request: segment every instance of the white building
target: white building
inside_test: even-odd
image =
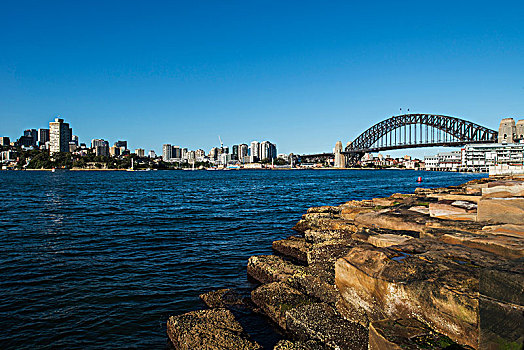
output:
[[[142,158],[145,157],[145,150],[140,148],[139,149],[135,149],[135,153],[137,156]]]
[[[468,170],[486,172],[488,171],[490,166],[503,165],[523,165],[524,157],[524,143],[514,144],[500,143],[502,144],[476,144],[466,145],[462,152],[462,166]]]
[[[49,123],[49,132],[50,152],[51,154],[61,152],[69,152],[69,143],[72,137],[72,129],[70,128],[68,123],[64,123],[64,120],[59,118],[55,118],[55,121]]]
[[[260,158],[260,143],[257,141],[252,141],[250,145],[250,162],[253,162],[251,163],[258,161]]]
[[[172,151],[173,149],[171,144],[164,144],[163,147],[163,155],[162,157],[163,161],[167,162],[171,161],[172,157]]]

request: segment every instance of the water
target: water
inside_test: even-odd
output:
[[[410,193],[417,187],[439,187],[458,184],[486,175],[417,172],[411,171],[238,171],[216,172],[194,171],[118,172],[0,172],[1,215],[0,220],[1,249],[0,264],[0,348],[162,348],[166,347],[165,323],[169,316],[202,308],[198,294],[220,287],[233,287],[247,292],[252,286],[246,277],[246,262],[250,255],[271,253],[271,241],[292,235],[291,228],[309,206],[336,205],[349,200],[386,196],[396,192]],[[420,174],[425,181],[419,185],[415,181]]]

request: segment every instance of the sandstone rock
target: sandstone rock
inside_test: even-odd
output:
[[[377,212],[357,215],[354,222],[361,226],[373,228],[374,227],[395,230],[401,230],[421,232],[425,228],[425,224],[428,216],[404,209],[399,210],[385,210]]]
[[[408,209],[408,210],[420,213],[425,215],[429,215],[430,213],[429,207],[418,205],[417,206],[413,206]]]
[[[477,204],[472,202],[463,201],[445,200],[441,200],[436,203],[430,203],[429,208],[430,216],[449,220],[465,220],[476,221],[476,212]]]
[[[299,306],[291,310],[286,313],[286,320],[287,330],[301,340],[307,340],[312,339],[324,344],[333,349],[367,349],[368,334],[366,329],[357,323],[346,320],[331,307],[323,303],[316,303]]]
[[[305,241],[311,243],[320,243],[325,241],[338,240],[346,240],[351,238],[353,234],[358,230],[355,225],[351,224],[351,230],[306,230],[304,233]]]
[[[482,199],[479,203],[477,216],[479,221],[484,221],[492,223],[520,224],[524,223],[524,198],[504,198],[500,199],[493,198],[489,199]]]
[[[259,287],[252,291],[251,296],[253,302],[270,318],[283,329],[286,329],[286,325],[285,316],[288,311],[301,305],[313,303],[315,301],[285,283],[281,282],[273,282]]]
[[[480,348],[485,349],[505,348],[510,349],[522,349],[524,340],[524,258],[515,260],[489,268],[483,269],[480,275],[479,290],[481,295],[480,302],[479,324],[480,328]]]
[[[446,336],[435,332],[421,322],[415,319],[402,319],[392,320],[388,319],[386,320],[376,321],[371,323],[369,329],[369,350],[395,350],[410,349],[414,350],[431,349],[465,349],[459,346]]]
[[[393,198],[389,197],[390,198],[373,198],[373,205],[376,207],[390,207],[399,204],[399,202],[397,198]]]
[[[483,227],[482,232],[488,234],[499,235],[503,235],[517,238],[524,239],[524,225],[502,224],[504,225],[495,225],[487,226]]]
[[[239,349],[248,350],[261,348],[256,342],[250,341],[241,326],[229,310],[221,308],[215,308],[213,309],[203,310],[190,312],[179,316],[171,316],[167,322],[167,333],[171,341],[175,348],[180,350],[209,349],[229,349],[234,350]]]
[[[229,289],[221,289],[202,294],[198,297],[210,308],[215,308],[219,307],[224,308],[233,306],[244,305],[244,301],[238,293],[233,290]]]
[[[346,255],[352,247],[353,247],[357,244],[355,241],[348,239],[343,239],[339,240],[331,240],[325,241],[320,243],[312,244],[310,248],[307,252],[307,260],[308,264],[323,263],[332,263],[334,268],[334,264],[338,258]]]
[[[354,247],[347,256],[338,260],[335,267],[336,283],[344,302],[337,304],[337,309],[346,317],[357,316],[359,321],[376,321],[388,318],[418,318],[428,324],[434,329],[446,335],[458,343],[478,348],[478,318],[479,314],[478,285],[479,267],[496,264],[500,258],[488,253],[469,248],[420,239],[410,241],[404,245],[392,248],[379,248],[367,246]]]
[[[442,195],[438,195],[437,197],[440,202],[440,200],[461,201],[471,202],[477,204],[479,204],[478,203],[482,197],[479,195],[458,195],[448,194],[444,194]]]
[[[304,237],[300,237],[293,236],[283,240],[274,241],[272,245],[273,249],[283,255],[297,260],[303,262],[307,261],[307,244]]]
[[[409,240],[413,239],[412,237],[408,236],[389,234],[380,234],[378,235],[373,235],[368,238],[368,242],[373,245],[377,247],[387,247],[406,243]]]
[[[456,233],[447,233],[441,236],[440,240],[446,243],[455,244],[459,244],[473,248],[494,253],[501,256],[509,258],[518,258],[524,256],[524,239],[509,236],[499,235],[483,235],[467,233],[454,232]]]
[[[332,264],[315,264],[308,266],[304,272],[300,272],[292,276],[287,282],[288,284],[302,293],[310,297],[323,302],[334,305],[336,303],[338,296],[338,291],[334,283],[334,263]]]
[[[376,211],[376,209],[367,207],[343,207],[340,214],[340,217],[345,220],[354,220],[357,215],[363,213],[368,213]]]
[[[267,283],[281,281],[286,281],[297,273],[305,270],[305,267],[296,265],[277,256],[271,255],[263,255],[259,256],[253,256],[249,258],[247,266],[247,272],[249,276],[262,283]]]
[[[503,198],[520,197],[524,197],[524,181],[506,180],[508,181],[497,181],[489,183],[487,187],[482,189],[482,198]]]

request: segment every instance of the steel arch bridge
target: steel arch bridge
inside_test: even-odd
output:
[[[430,114],[405,114],[391,117],[374,125],[362,133],[353,141],[347,144],[343,153],[346,157],[348,164],[356,164],[364,154],[383,151],[409,148],[432,147],[442,146],[455,147],[475,143],[497,143],[498,132],[466,120],[450,116]],[[325,153],[321,154],[305,155],[300,158],[306,161],[310,160],[317,161],[333,157],[333,153]]]
[[[458,146],[470,143],[490,143],[497,142],[498,132],[466,120],[450,116],[426,114],[406,114],[404,115],[394,116],[376,124],[371,127],[358,136],[353,142],[349,143],[345,150],[347,152],[377,152],[388,150],[407,148],[442,146]]]

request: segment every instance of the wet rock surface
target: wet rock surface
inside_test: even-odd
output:
[[[252,305],[286,336],[274,349],[462,349],[521,349],[524,338],[524,215],[523,195],[524,181],[517,179],[480,179],[458,186],[435,189],[417,189],[414,194],[395,194],[389,197],[347,202],[341,205],[310,208],[293,229],[300,234],[272,243],[276,255],[251,256],[247,265],[247,274],[260,284],[251,294],[252,304],[225,289],[205,294],[201,297],[208,306],[216,308],[234,308],[240,305]],[[218,337],[222,337],[223,328],[217,327]],[[244,341],[250,341],[239,331],[238,335]],[[194,334],[193,327],[186,326],[187,332]],[[172,332],[175,339],[183,337]]]

